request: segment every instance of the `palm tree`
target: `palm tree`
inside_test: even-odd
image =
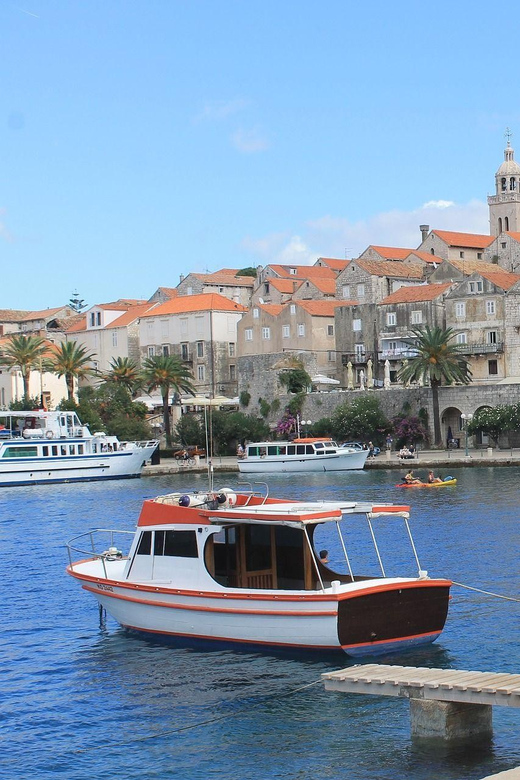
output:
[[[169,408],[169,401],[170,389],[178,393],[182,392],[194,395],[195,389],[192,383],[194,378],[188,367],[179,356],[173,355],[165,356],[161,354],[144,359],[143,364],[141,378],[148,392],[159,389],[162,397],[163,411],[163,424],[167,447],[172,447]]]
[[[12,368],[16,368],[21,370],[24,390],[24,401],[27,401],[29,397],[29,388],[30,374],[32,369],[42,369],[42,363],[43,357],[48,349],[45,339],[39,336],[27,336],[20,334],[10,334],[8,341],[3,347],[0,359],[0,364]]]
[[[54,350],[49,363],[51,369],[59,377],[64,376],[67,388],[68,400],[74,400],[74,381],[97,373],[92,364],[94,353],[87,352],[87,349],[83,346],[79,345],[74,341],[66,341],[59,344]]]
[[[141,379],[139,367],[136,361],[128,357],[119,357],[113,359],[110,364],[110,370],[104,376],[104,380],[124,387],[131,393],[139,386]]]
[[[471,371],[466,357],[460,353],[458,345],[452,342],[456,332],[451,328],[433,327],[427,325],[423,328],[413,328],[412,332],[416,340],[415,347],[417,354],[409,363],[401,368],[398,374],[400,380],[404,382],[421,379],[430,384],[432,391],[434,434],[435,446],[442,446],[439,406],[438,390],[443,381],[448,384],[455,383],[469,384],[471,380]]]

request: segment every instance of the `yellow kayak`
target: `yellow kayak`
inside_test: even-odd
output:
[[[397,484],[396,487],[413,488],[437,488],[456,485],[457,483],[457,479],[450,479],[437,483],[405,483]]]

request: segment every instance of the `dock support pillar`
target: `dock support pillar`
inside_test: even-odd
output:
[[[418,699],[410,698],[411,734],[416,737],[437,737],[449,740],[480,736],[489,736],[492,732],[492,706],[484,704],[474,704]]]

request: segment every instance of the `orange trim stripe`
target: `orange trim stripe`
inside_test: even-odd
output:
[[[437,631],[429,632],[401,637],[397,637],[393,639],[380,640],[372,642],[355,644],[341,645],[343,650],[347,650],[353,648],[371,647],[373,646],[399,642],[431,636],[435,637],[441,635],[442,629]]]
[[[69,574],[80,581],[104,584],[140,592],[161,593],[197,597],[233,600],[296,602],[325,601],[331,602],[340,601],[386,590],[392,590],[419,587],[450,587],[453,583],[449,580],[442,579],[428,580],[411,580],[407,582],[385,583],[370,586],[358,590],[341,593],[319,594],[285,595],[279,592],[275,594],[265,593],[251,593],[203,591],[197,591],[151,586],[101,578],[88,575],[80,574],[69,566],[65,569]]]
[[[288,617],[316,617],[331,616],[335,617],[338,614],[336,610],[301,611],[295,610],[250,610],[230,608],[211,607],[203,606],[164,602],[137,598],[100,589],[97,589],[88,585],[83,585],[82,588],[97,595],[102,595],[113,598],[135,603],[168,608],[191,611],[232,614],[257,615],[264,615]]]

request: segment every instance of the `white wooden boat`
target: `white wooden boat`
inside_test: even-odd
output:
[[[117,437],[99,433],[91,434],[87,426],[82,425],[76,413],[67,411],[49,411],[0,411],[0,486],[24,485],[54,482],[84,481],[136,477],[140,475],[145,462],[150,459],[158,444],[158,440],[128,442],[120,442]]]
[[[98,529],[74,538],[68,544],[70,565],[67,570],[124,628],[172,637],[184,641],[313,650],[344,650],[348,655],[361,656],[399,650],[434,641],[441,634],[447,615],[451,582],[445,579],[432,579],[421,569],[408,524],[409,508],[356,503],[283,501],[251,492],[236,493],[228,488],[209,493],[171,494],[144,502],[135,533]],[[404,522],[412,550],[412,575],[387,577],[377,540],[380,524]],[[356,572],[340,522],[349,523],[348,539],[356,525],[353,514],[365,514],[379,574],[375,576]],[[320,561],[313,545],[315,529],[322,523],[334,523],[344,556],[343,573]]]
[[[333,472],[363,469],[370,451],[338,446],[335,441],[319,438],[300,438],[292,441],[268,442],[255,442],[247,444],[243,455],[238,458],[238,467],[240,472],[247,473],[320,472]]]

